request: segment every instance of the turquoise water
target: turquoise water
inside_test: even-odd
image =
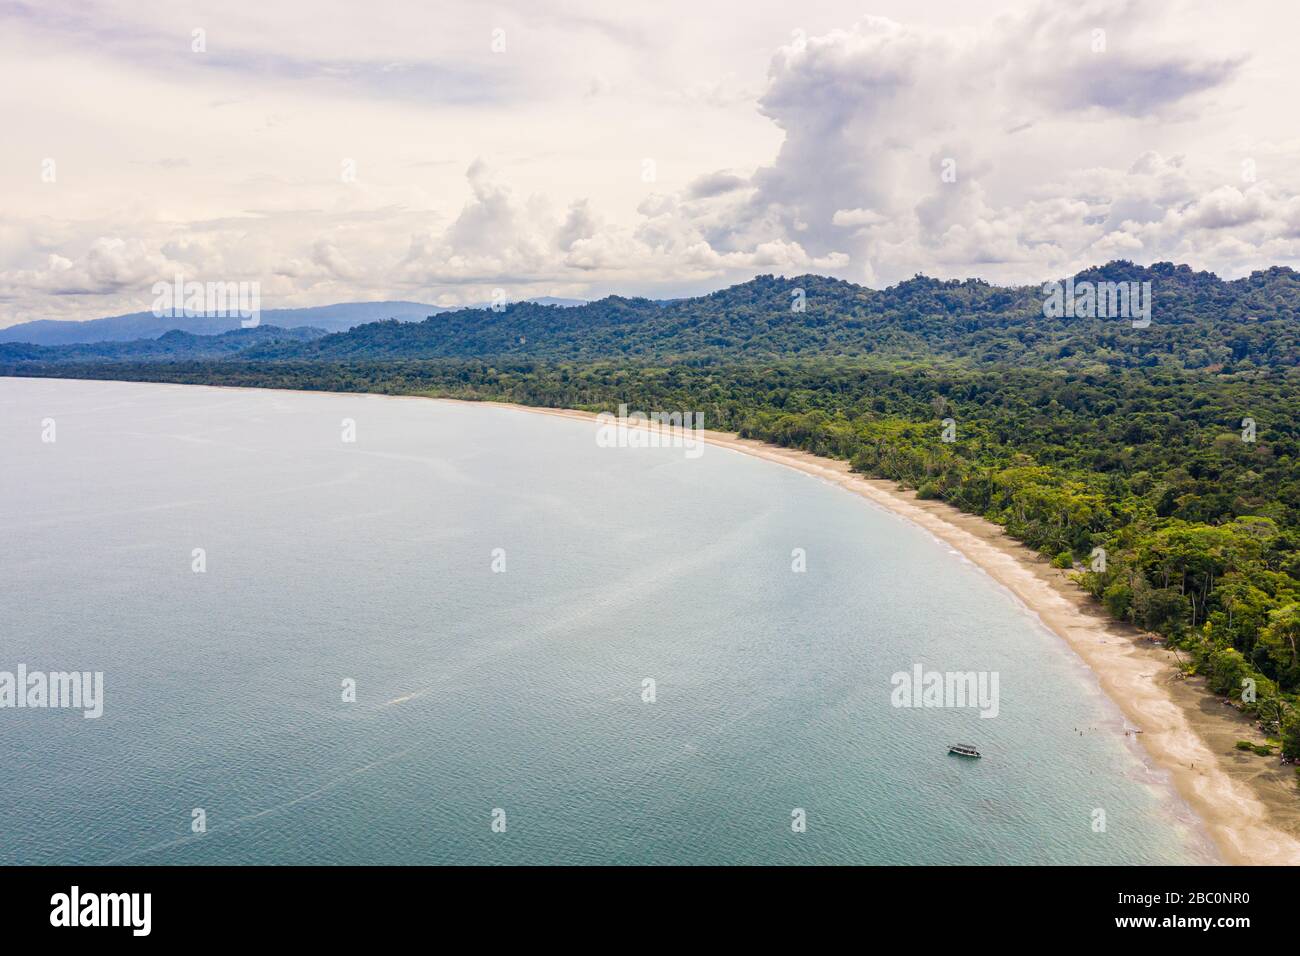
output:
[[[680,449],[597,448],[592,425],[496,407],[393,398],[116,383],[0,379],[0,581],[0,669],[103,671],[105,715],[94,721],[68,710],[0,709],[0,863],[1189,863],[1210,854],[1189,815],[1124,736],[1122,718],[1071,652],[990,579],[922,531],[823,481],[714,446],[692,460]],[[919,663],[931,670],[997,672],[1001,697],[996,719],[962,708],[893,708],[890,675]],[[950,742],[976,742],[986,755],[977,762],[948,756]],[[807,573],[791,572],[793,548],[807,551]],[[356,420],[356,442],[341,441],[342,419]],[[807,832],[791,831],[793,809],[806,811]],[[206,573],[193,573],[193,548],[206,550]],[[206,812],[206,833],[191,832],[193,809]],[[43,419],[55,420],[56,442],[41,442]],[[344,679],[355,680],[356,702],[342,701]],[[493,809],[505,811],[505,832],[492,832]],[[505,573],[492,571],[496,548],[504,549]],[[655,680],[655,701],[643,701],[644,679]],[[1095,809],[1105,810],[1106,831],[1094,832]]]

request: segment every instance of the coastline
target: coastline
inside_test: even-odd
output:
[[[1173,653],[1145,641],[1143,631],[1110,618],[1080,587],[1038,554],[1006,535],[998,525],[938,500],[921,500],[891,480],[871,479],[851,472],[848,463],[723,432],[701,430],[697,435],[704,442],[785,466],[833,483],[924,529],[985,572],[1072,649],[1095,676],[1103,692],[1121,712],[1154,767],[1167,774],[1175,792],[1191,810],[1225,863],[1236,865],[1300,865],[1300,795],[1293,767],[1234,749],[1238,739],[1261,740],[1251,720],[1210,693],[1201,678],[1177,680]],[[443,402],[502,408],[593,423],[596,413],[506,402],[406,394],[325,391],[329,394]],[[303,390],[229,385],[186,385],[239,391],[294,392]]]
[[[851,472],[848,463],[723,432],[704,430],[698,434],[703,441],[788,467],[833,483],[922,528],[972,562],[1008,591],[1077,654],[1095,675],[1104,693],[1119,709],[1154,766],[1168,774],[1175,791],[1193,811],[1225,862],[1235,865],[1300,865],[1300,796],[1293,767],[1235,749],[1237,739],[1261,740],[1251,720],[1209,693],[1200,677],[1179,681],[1172,651],[1145,641],[1141,630],[1111,619],[1067,574],[1009,536],[998,525],[937,500],[922,500],[888,480],[872,479]],[[498,402],[434,399],[467,404],[488,405],[594,423],[595,413]]]

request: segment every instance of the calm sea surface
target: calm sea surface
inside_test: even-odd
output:
[[[693,460],[680,449],[598,448],[592,425],[500,408],[395,398],[114,383],[0,379],[0,671],[103,671],[104,714],[95,720],[69,710],[0,708],[0,863],[1189,863],[1209,858],[1198,828],[1124,735],[1122,717],[1067,648],[985,575],[922,531],[820,480],[714,446]],[[890,676],[919,664],[930,670],[997,672],[1000,712],[986,720],[974,708],[893,708]],[[977,743],[986,756],[976,762],[947,755],[953,741]],[[790,570],[795,548],[806,552],[806,573]],[[806,815],[806,833],[791,829],[796,807]],[[355,422],[355,442],[343,441],[344,419]],[[207,832],[191,831],[199,809]]]

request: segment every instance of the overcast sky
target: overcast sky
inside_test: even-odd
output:
[[[1114,258],[1184,262],[1231,277],[1300,259],[1299,4],[1288,2],[979,2],[975,0],[548,2],[457,3],[422,0],[220,0],[50,0],[0,3],[0,326],[37,318],[88,318],[149,308],[158,279],[259,280],[264,308],[359,300],[411,299],[445,305],[524,296],[679,295],[706,291],[763,273],[827,273],[879,288],[916,274],[1034,283]]]

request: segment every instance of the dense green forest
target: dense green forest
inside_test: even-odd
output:
[[[1002,288],[978,280],[944,281],[919,277],[881,291],[819,276],[763,277],[703,297],[667,302],[610,297],[573,309],[522,303],[500,310],[463,310],[441,314],[421,323],[372,323],[301,346],[260,346],[252,357],[275,359],[436,358],[510,357],[576,361],[606,359],[653,361],[712,358],[719,361],[875,357],[973,365],[1030,364],[1064,369],[1123,368],[1171,364],[1187,368],[1293,367],[1300,363],[1300,275],[1289,269],[1272,269],[1232,283],[1170,263],[1146,268],[1115,262],[1078,275],[1077,281],[1148,281],[1153,291],[1152,325],[1137,330],[1124,320],[1044,317],[1042,286]]]
[[[1285,756],[1300,757],[1300,655],[1300,370],[1300,280],[1291,270],[1274,269],[1231,284],[1181,267],[1112,265],[1105,269],[1155,279],[1154,325],[1140,330],[1121,320],[1043,320],[1041,292],[921,279],[877,293],[831,279],[763,277],[706,298],[673,303],[612,299],[575,309],[515,305],[500,313],[467,310],[416,323],[378,323],[308,341],[262,343],[225,358],[31,361],[0,353],[0,373],[450,396],[601,410],[618,407],[702,412],[706,426],[850,461],[860,473],[889,478],[992,520],[1066,569],[1115,616],[1166,637],[1219,694],[1233,697],[1282,740]],[[791,288],[805,289],[807,312],[790,312]],[[956,441],[941,441],[943,419],[956,421]],[[1253,679],[1256,699],[1241,701],[1244,679]]]
[[[1152,323],[1143,329],[1113,318],[1046,317],[1042,286],[998,287],[979,280],[943,281],[920,276],[881,291],[814,274],[789,278],[765,276],[701,297],[663,302],[612,296],[574,308],[519,302],[501,309],[466,309],[434,315],[422,322],[377,321],[337,333],[259,328],[216,336],[196,336],[183,332],[136,342],[54,347],[0,344],[0,363],[190,358],[237,352],[252,360],[342,361],[453,358],[505,358],[555,361],[712,362],[885,358],[965,367],[1024,366],[1080,371],[1170,366],[1228,372],[1295,368],[1300,362],[1300,273],[1276,267],[1233,282],[1166,262],[1144,267],[1119,260],[1072,277],[1078,282],[1150,282]]]

